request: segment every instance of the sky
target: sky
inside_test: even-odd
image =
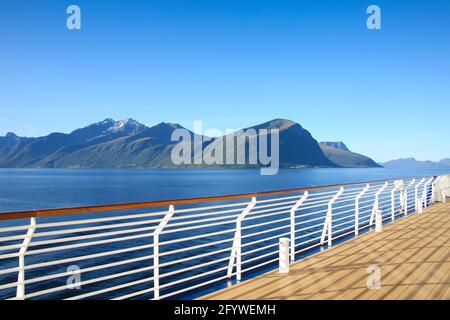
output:
[[[40,136],[55,132],[67,132],[107,118],[120,119],[131,117],[149,126],[162,122],[176,122],[192,130],[195,120],[201,120],[205,129],[214,128],[221,130],[244,128],[276,118],[286,118],[298,122],[319,141],[344,141],[351,150],[382,161],[411,156],[421,160],[438,160],[450,156],[450,6],[449,0],[415,1],[344,0],[340,1],[228,0],[90,1],[5,0],[0,6],[0,136],[12,131],[21,136]],[[382,30],[370,30],[366,27],[367,7],[376,3],[381,9]],[[67,8],[72,3],[81,8],[81,30],[68,30],[66,26]]]

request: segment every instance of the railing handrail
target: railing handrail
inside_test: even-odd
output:
[[[18,219],[49,216],[60,216],[72,214],[93,213],[112,211],[116,211],[132,209],[137,209],[175,205],[223,201],[276,195],[291,193],[299,193],[307,191],[309,192],[318,190],[342,187],[354,186],[366,184],[370,184],[393,181],[403,179],[403,180],[416,178],[417,180],[423,177],[403,177],[370,181],[341,184],[337,184],[322,186],[298,188],[248,193],[217,196],[198,197],[151,201],[147,202],[119,203],[115,204],[99,205],[46,209],[37,209],[21,211],[4,212],[0,212],[0,221]],[[437,177],[435,174],[433,177]]]
[[[421,213],[423,208],[436,202],[436,191],[440,191],[440,185],[422,183],[426,180],[405,178],[313,187],[253,193],[251,202],[246,194],[111,205],[23,212],[22,214],[58,215],[71,213],[109,211],[141,207],[143,212],[122,211],[91,217],[73,215],[60,220],[37,221],[36,216],[31,217],[28,224],[0,227],[0,298],[21,300],[39,297],[49,297],[75,300],[106,295],[115,300],[127,299],[135,297],[161,299],[173,297],[189,292],[199,294],[198,289],[214,283],[227,284],[234,279],[239,282],[242,275],[253,277],[252,272],[261,272],[278,262],[288,260],[288,250],[293,261],[316,250],[329,248],[338,243],[373,229],[371,219],[375,208],[376,215],[375,232],[381,232],[383,225],[414,213]],[[279,240],[290,236],[290,241],[280,261]],[[392,197],[392,190],[406,182],[407,186],[398,191],[398,197]],[[78,289],[85,285],[84,292],[72,293],[73,285]],[[193,205],[175,207],[176,203],[190,203]],[[362,194],[369,186],[373,186],[370,192]],[[145,210],[150,206],[160,206],[152,210]],[[428,176],[430,183],[438,178]],[[199,203],[222,200],[218,203]],[[168,202],[170,206],[161,205]]]

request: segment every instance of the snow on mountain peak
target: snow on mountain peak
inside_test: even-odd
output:
[[[96,124],[100,124],[100,125],[104,124],[108,124],[115,123],[115,119],[114,121],[112,118],[108,118]]]
[[[124,131],[128,133],[134,134],[146,128],[144,125],[135,120],[131,118],[125,118],[125,119],[115,122],[113,126],[108,129],[110,131],[116,132],[120,132]]]

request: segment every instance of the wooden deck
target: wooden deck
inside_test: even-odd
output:
[[[379,233],[371,232],[292,264],[289,274],[281,274],[276,270],[242,283],[205,296],[200,299],[219,299],[223,300],[238,299],[361,299],[386,299],[390,300],[405,299],[450,299],[450,203],[433,205],[421,214],[414,214],[383,227],[383,231]],[[378,268],[381,280],[379,288],[373,288],[373,275],[369,271]],[[368,289],[368,282],[372,284],[372,289]]]

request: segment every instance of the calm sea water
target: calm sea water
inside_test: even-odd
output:
[[[89,205],[132,202],[208,196],[265,191],[303,187],[375,180],[403,177],[410,177],[449,173],[449,170],[421,169],[389,169],[381,168],[359,169],[331,169],[283,169],[275,176],[261,176],[259,170],[249,169],[234,170],[230,169],[209,169],[205,170],[195,169],[0,169],[0,212],[33,209]]]
[[[405,177],[428,176],[449,172],[436,170],[393,170],[381,168],[368,169],[287,169],[274,176],[261,176],[258,170],[238,170],[220,169],[216,170],[160,169],[0,169],[0,212],[34,209],[145,201],[231,194],[366,181]],[[170,241],[194,237],[194,239],[164,245],[161,250],[165,252],[179,251],[187,246],[199,248],[160,257],[160,263],[165,264],[181,259],[186,261],[161,267],[161,275],[170,275],[162,278],[161,284],[172,284],[194,275],[194,280],[169,286],[162,290],[162,294],[173,292],[198,284],[198,289],[188,291],[174,298],[189,299],[224,287],[232,282],[224,280],[201,286],[208,281],[227,273],[222,267],[228,265],[230,242],[210,244],[217,241],[230,239],[231,233],[207,236],[216,232],[234,228],[234,218],[231,224],[206,227],[202,229],[205,238],[198,238],[198,229],[179,231],[162,235],[160,241]],[[276,267],[277,254],[273,246],[265,248],[269,245],[278,245],[278,234],[289,231],[289,224],[281,221],[289,220],[289,212],[274,217],[266,217],[245,221],[244,227],[257,226],[244,232],[256,234],[243,240],[245,260],[254,263],[271,262],[262,267],[246,272],[243,276],[244,280]],[[91,259],[76,261],[77,267],[83,269],[144,256],[145,260],[83,273],[83,281],[104,276],[108,276],[139,269],[152,264],[145,256],[153,254],[153,249],[144,249]],[[56,251],[26,256],[26,266],[48,261],[55,261],[69,257],[76,257],[132,247],[148,245],[154,238],[146,235],[137,239]],[[151,270],[86,285],[76,292],[61,290],[38,298],[46,299],[60,299],[145,279],[153,275]],[[311,227],[308,231],[296,234],[305,236],[302,241],[310,240],[303,247],[318,243],[317,237],[321,232],[326,210],[299,221],[298,228]],[[32,279],[66,272],[72,263],[68,262],[26,270],[26,279]],[[26,285],[27,294],[50,288],[65,287],[66,277],[61,277]],[[95,297],[105,299],[145,289],[152,285],[151,281],[142,282],[111,294],[107,292]],[[17,258],[0,260],[0,270],[17,267]],[[337,234],[353,228],[351,212],[344,222],[349,223],[332,230]],[[14,272],[0,277],[0,284],[15,282],[18,277]],[[15,286],[6,290],[0,290],[0,299],[15,296]],[[39,218],[39,223],[54,222],[53,217]],[[317,246],[301,254],[305,256],[321,249]],[[57,239],[51,235],[38,237],[39,241]],[[17,221],[0,221],[0,226],[8,226]],[[385,204],[384,212],[389,216],[391,204]],[[88,234],[82,232],[63,235],[67,237]],[[35,244],[33,250],[44,248],[47,245]],[[74,216],[63,216],[56,219],[63,221]],[[150,294],[140,297],[146,299],[153,298]],[[13,243],[0,241],[0,246]],[[182,269],[189,270],[182,273],[175,272]],[[312,223],[307,220],[322,219]],[[200,254],[201,258],[189,259]],[[212,256],[210,252],[221,252]],[[47,230],[42,226],[40,232]],[[262,231],[271,233],[257,234]],[[320,209],[315,207],[311,212]],[[93,214],[100,217],[104,214]],[[349,209],[344,207],[340,211]]]

